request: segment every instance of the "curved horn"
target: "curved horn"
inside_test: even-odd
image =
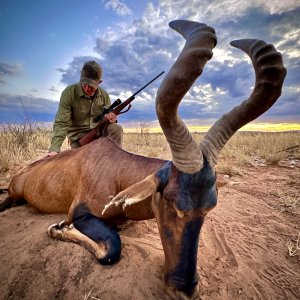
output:
[[[261,40],[249,39],[243,39],[230,42],[232,46],[239,48],[248,54],[252,61],[255,70],[256,80],[254,89],[248,100],[246,100],[234,108],[228,113],[222,116],[210,129],[204,137],[200,144],[200,147],[204,153],[209,156],[216,165],[219,154],[232,135],[241,127],[255,119],[269,109],[276,101],[280,97],[283,83],[286,73],[283,63],[281,54],[277,52],[273,45],[268,44]]]
[[[205,64],[212,56],[212,50],[216,44],[216,38],[214,29],[204,24],[190,21],[180,20],[170,22],[169,26],[180,33],[186,40],[185,45],[181,53],[161,84],[157,93],[156,104],[156,110],[159,121],[171,149],[173,163],[179,171],[190,173],[194,173],[200,170],[203,164],[203,159],[201,149],[193,139],[187,128],[177,113],[179,104],[183,97],[202,72]]]

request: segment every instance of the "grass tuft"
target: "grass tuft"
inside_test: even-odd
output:
[[[281,212],[293,212],[297,209],[296,208],[300,206],[300,197],[294,196],[296,197],[287,196],[287,195],[285,196],[280,196],[281,200],[279,204]]]
[[[289,239],[288,239],[287,243],[288,251],[290,257],[297,256],[299,256],[300,258],[300,233],[299,233],[297,238],[293,240]]]
[[[51,135],[50,131],[42,128],[32,123],[25,122],[21,124],[3,124],[0,129],[0,137],[1,141],[0,148],[0,172],[4,172],[9,170],[12,166],[20,164],[31,159],[36,158],[39,154],[39,150],[49,147],[49,143]]]

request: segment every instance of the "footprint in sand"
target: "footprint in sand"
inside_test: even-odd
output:
[[[282,266],[273,265],[273,266],[263,269],[261,273],[261,277],[268,281],[274,286],[274,285],[280,288],[281,292],[281,295],[278,295],[278,299],[282,297],[284,297],[281,299],[294,299],[291,297],[295,297],[295,299],[300,299],[300,276],[298,272],[296,275],[296,273]],[[297,278],[298,276],[298,284],[296,283],[295,285],[295,278]]]

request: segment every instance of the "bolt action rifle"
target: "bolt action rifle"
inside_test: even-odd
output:
[[[104,130],[109,123],[108,118],[107,120],[106,115],[110,112],[115,113],[113,114],[118,115],[127,112],[132,107],[131,103],[135,98],[135,96],[149,85],[164,73],[164,71],[163,71],[153,79],[140,89],[136,92],[133,95],[123,102],[119,99],[113,102],[111,106],[107,108],[104,108],[103,112],[97,116],[92,120],[95,122],[99,122],[95,128],[94,128],[81,138],[77,141],[77,143],[80,147],[85,145],[102,136]],[[128,106],[127,110],[122,110],[127,107]]]

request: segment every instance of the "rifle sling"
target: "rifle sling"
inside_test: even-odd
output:
[[[129,104],[127,109],[118,113],[118,115],[128,112],[132,106],[133,105]]]

